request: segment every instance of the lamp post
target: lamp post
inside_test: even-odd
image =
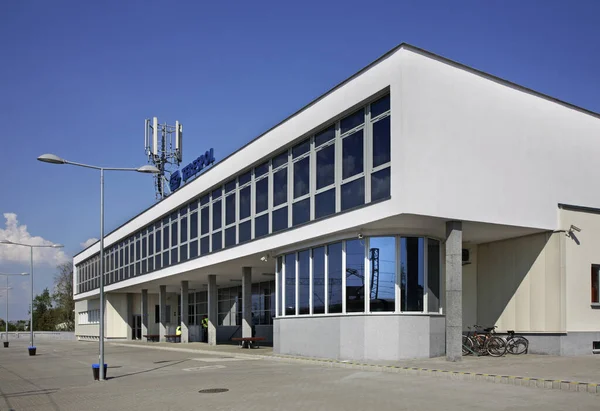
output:
[[[143,173],[155,174],[161,171],[157,168],[148,164],[138,168],[124,168],[102,167],[79,163],[68,161],[53,154],[44,154],[38,157],[38,161],[54,164],[66,164],[93,169],[100,171],[100,253],[99,272],[100,278],[99,287],[100,309],[99,340],[99,381],[105,380],[104,367],[104,289],[104,171],[133,171]]]
[[[29,274],[27,273],[13,274],[4,273],[0,273],[0,276],[5,276],[6,278],[6,316],[5,320],[6,326],[6,340],[4,343],[4,348],[8,348],[9,344],[8,335],[8,311],[9,307],[8,298],[8,292],[9,288],[8,279],[9,276],[25,276]]]
[[[33,320],[33,313],[34,291],[33,275],[34,271],[33,266],[33,248],[61,248],[64,246],[60,244],[38,245],[32,245],[9,241],[10,240],[0,240],[0,245],[12,245],[28,247],[30,248],[30,269],[31,297],[30,320],[30,348],[34,348]],[[33,355],[32,350],[30,350],[30,354]],[[33,352],[35,353],[35,349]]]

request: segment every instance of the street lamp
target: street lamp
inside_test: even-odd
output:
[[[9,347],[8,332],[8,311],[9,307],[8,300],[8,292],[9,288],[8,283],[8,277],[11,276],[25,276],[29,274],[27,273],[12,274],[4,273],[0,273],[0,276],[5,276],[6,278],[6,316],[5,320],[6,326],[6,340],[4,343],[4,347],[7,348]]]
[[[28,247],[30,248],[30,268],[31,298],[30,321],[30,351],[29,349],[30,355],[34,355],[35,350],[31,351],[34,347],[33,320],[33,313],[34,291],[33,275],[34,271],[33,266],[33,248],[61,248],[64,246],[60,244],[38,245],[32,245],[9,241],[10,240],[0,240],[0,245],[12,245]]]
[[[153,174],[160,173],[160,170],[154,166],[149,165],[145,165],[138,168],[125,168],[101,167],[79,163],[68,161],[53,154],[44,154],[38,157],[38,161],[54,164],[67,164],[87,168],[95,169],[100,171],[100,258],[99,265],[100,283],[99,287],[100,301],[99,347],[99,380],[105,380],[104,367],[104,171],[132,171]]]

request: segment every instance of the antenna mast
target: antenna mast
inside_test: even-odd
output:
[[[154,179],[156,194],[156,199],[160,201],[169,195],[170,191],[168,182],[171,175],[181,163],[182,159],[182,126],[177,120],[174,126],[166,124],[159,124],[156,116],[152,120],[148,119],[145,120],[145,151],[148,158],[148,162],[159,169],[159,173],[154,175]]]

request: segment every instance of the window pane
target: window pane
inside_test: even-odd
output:
[[[168,225],[163,227],[163,245],[162,249],[166,251],[169,247],[169,227]]]
[[[198,234],[198,214],[199,213],[195,212],[191,214],[190,219],[190,239],[194,239],[197,238]]]
[[[212,252],[220,250],[222,247],[222,233],[220,230],[219,232],[212,234]]]
[[[364,123],[364,111],[362,108],[345,118],[341,120],[340,125],[342,134]]]
[[[272,168],[275,169],[287,163],[288,157],[288,152],[286,151],[273,158],[272,163]]]
[[[203,255],[208,254],[210,250],[209,251],[210,245],[210,240],[209,236],[207,236],[200,239],[200,254]]]
[[[214,202],[212,206],[212,229],[213,231],[221,228],[222,222],[222,209],[221,200]]]
[[[250,216],[251,212],[251,186],[247,186],[239,191],[240,199],[239,219],[242,220]]]
[[[309,193],[310,183],[310,159],[311,158],[307,157],[294,163],[294,198],[300,197]]]
[[[206,208],[201,209],[201,234],[207,234],[209,231],[209,207],[204,207]]]
[[[258,238],[267,235],[269,232],[269,214],[265,214],[255,219],[255,238]]]
[[[289,254],[285,256],[285,315],[295,315],[296,313],[295,309],[296,305],[295,294],[295,253],[293,254]]]
[[[155,261],[154,266],[155,264],[155,269],[158,270],[162,268],[162,266],[161,255],[159,254],[155,256]]]
[[[225,184],[225,193],[228,193],[232,191],[236,188],[236,180],[234,179]]]
[[[171,228],[171,246],[176,246],[178,243],[178,222],[176,221],[172,223]]]
[[[140,246],[140,240],[138,239],[135,244],[135,260],[133,261],[139,261],[141,257]],[[105,260],[105,264],[104,268],[106,274],[106,262]]]
[[[255,168],[255,178],[259,177],[265,174],[269,171],[269,163],[268,161],[260,165]]]
[[[162,259],[163,267],[166,267],[170,265],[169,252],[170,251],[164,251],[162,255]]]
[[[310,280],[310,250],[305,250],[298,253],[298,281],[299,279],[298,300],[299,314],[309,314]]]
[[[371,118],[373,118],[389,110],[390,108],[390,95],[388,95],[371,104]]]
[[[423,311],[423,298],[424,272],[424,251],[423,238],[413,237],[401,237],[401,275],[402,311]]]
[[[315,147],[317,147],[335,138],[335,128],[334,124],[323,131],[315,135]]]
[[[212,191],[212,199],[214,200],[221,197],[222,193],[222,187],[220,187]]]
[[[232,246],[236,244],[236,227],[234,226],[225,230],[225,247],[229,247]]]
[[[346,312],[364,312],[364,299],[365,283],[364,279],[365,249],[364,242],[358,239],[346,241]]]
[[[395,311],[395,295],[396,273],[396,249],[394,237],[374,237],[370,239],[370,248],[369,253],[371,285],[370,296],[370,311]]]
[[[328,313],[342,313],[342,243],[336,243],[328,246],[328,294],[329,298],[328,305]]]
[[[293,216],[293,226],[299,225],[309,221],[310,217],[310,198],[306,199],[293,204],[292,212]]]
[[[251,181],[251,171],[249,171],[244,174],[240,175],[238,179],[239,181],[239,186],[242,186],[247,183]]]
[[[327,216],[335,213],[335,187],[329,190],[316,195],[315,198],[315,218],[319,218]]]
[[[191,241],[189,245],[189,255],[190,259],[192,259],[198,256],[198,240],[193,240],[195,241]]]
[[[390,116],[380,120],[373,124],[373,167],[377,167],[390,161],[390,151],[391,147],[390,143],[391,139],[390,128]]]
[[[287,167],[273,174],[274,181],[273,182],[273,205],[276,206],[287,202]]]
[[[256,208],[255,212],[258,213],[268,209],[268,178],[264,178],[256,182],[256,200],[255,208]]]
[[[147,256],[147,239],[145,236],[142,240],[142,258],[146,258]],[[113,269],[112,264],[111,265],[110,269]],[[110,262],[112,263],[112,261]]]
[[[321,314],[325,312],[325,289],[324,284],[325,276],[324,278],[325,270],[325,247],[320,247],[312,250],[313,254],[313,314]]]
[[[234,224],[236,220],[235,216],[236,200],[236,196],[237,195],[234,194],[227,196],[225,201],[226,213],[226,225]]]
[[[335,145],[332,144],[320,150],[316,154],[316,166],[317,188],[318,189],[328,186],[334,183],[335,173]]]
[[[273,218],[272,225],[273,223],[272,233],[288,228],[288,208],[287,206],[277,210],[273,212]]]
[[[341,201],[341,210],[344,211],[364,204],[364,179],[362,177],[358,179],[346,184],[342,185],[341,190],[342,194]]]
[[[277,315],[282,315],[282,311],[283,303],[282,305],[283,297],[283,289],[284,280],[282,276],[283,272],[282,271],[282,257],[278,257],[276,261],[276,271],[277,281],[279,286],[277,292],[279,296],[279,303]]]
[[[180,262],[182,262],[187,261],[188,257],[188,245],[186,244],[181,246],[180,247]]]
[[[251,221],[246,221],[246,222],[239,224],[239,243],[242,243],[251,239]]]
[[[200,200],[200,204],[203,205],[205,205],[209,203],[210,199],[209,194],[205,194],[207,195],[202,196]]]
[[[189,204],[189,208],[190,212],[194,210],[197,210],[198,206],[198,200],[195,200]]]
[[[389,167],[374,173],[371,176],[371,201],[375,201],[388,198],[390,197],[390,169]]]
[[[148,255],[150,256],[154,254],[154,234],[150,234],[148,237]],[[121,259],[122,257],[122,251],[121,253]]]
[[[591,292],[592,290],[591,301],[592,303],[596,303],[600,302],[599,290],[599,272],[600,270],[598,266],[592,266],[591,275]]]
[[[148,270],[146,271],[150,272],[154,271],[154,259],[151,257],[147,260]]]
[[[440,304],[440,242],[432,239],[428,239],[428,283],[428,289],[427,293],[428,297],[428,312],[439,312]]]
[[[295,158],[309,151],[310,149],[310,138],[308,138],[294,147],[292,149],[292,154],[293,158]]]
[[[187,217],[185,217],[181,219],[180,236],[180,242],[182,243],[187,241],[188,227],[188,221]]]
[[[179,262],[178,257],[178,248],[176,247],[171,250],[171,265],[177,264]]]
[[[346,179],[352,176],[363,172],[363,130],[360,130],[355,133],[347,137],[342,140],[343,161],[342,170],[342,178]]]

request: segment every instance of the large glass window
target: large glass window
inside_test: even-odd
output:
[[[273,186],[273,206],[275,207],[279,205],[287,202],[287,168],[285,168],[280,170],[273,174],[274,179]]]
[[[364,109],[361,108],[352,114],[341,120],[340,125],[341,133],[343,134],[363,124],[364,122]]]
[[[240,202],[239,219],[242,220],[251,216],[251,186],[248,186],[240,190]]]
[[[294,190],[294,198],[298,198],[303,196],[309,193],[310,187],[310,157],[306,157],[298,161],[294,162]]]
[[[213,252],[218,251],[223,248],[222,247],[222,233],[223,232],[219,231],[212,234],[212,250]]]
[[[306,197],[306,199],[293,203],[292,215],[293,213],[293,224],[294,226],[310,221],[310,199]]]
[[[316,168],[317,190],[328,186],[334,184],[335,178],[335,145],[332,144],[317,151],[316,156]]]
[[[268,196],[269,192],[268,185],[268,178],[264,178],[257,181],[256,184],[256,196],[255,203],[256,213],[260,213],[268,209],[268,201],[269,197]]]
[[[309,314],[310,286],[310,250],[305,250],[298,253],[298,304],[299,314]]]
[[[278,295],[278,302],[277,315],[279,316],[283,315],[283,307],[284,305],[282,301],[283,295],[284,285],[285,281],[283,273],[283,260],[281,256],[277,257],[276,264],[276,272],[278,287],[277,293]]]
[[[193,212],[190,217],[190,239],[194,239],[198,237],[198,214],[197,212]]]
[[[255,238],[258,238],[267,235],[269,231],[269,216],[270,215],[266,214],[255,219]]]
[[[319,247],[312,250],[313,254],[313,314],[320,314],[325,313],[325,247]]]
[[[247,221],[239,224],[239,243],[242,243],[250,240],[251,238],[251,221]]]
[[[336,243],[328,246],[327,266],[328,270],[328,313],[341,313],[342,311],[342,243]]]
[[[377,167],[386,163],[390,162],[390,152],[391,148],[390,143],[391,138],[390,125],[390,116],[378,121],[373,124],[373,167]]]
[[[396,244],[395,237],[374,237],[370,239],[369,257],[370,269],[370,311],[395,311],[396,258]]]
[[[217,200],[219,201],[214,202],[212,208],[213,215],[212,222],[212,229],[215,230],[220,229],[222,224],[222,209],[221,200]]]
[[[272,217],[273,215],[273,223],[272,232],[276,232],[288,228],[288,207],[280,208],[273,212]]]
[[[285,255],[285,315],[296,315],[296,274],[295,261],[296,253],[292,254]]]
[[[335,213],[335,193],[337,189],[333,188],[329,190],[320,193],[315,196],[315,217],[316,219],[328,216]]]
[[[346,179],[363,172],[363,130],[360,130],[343,139],[342,144],[343,161],[342,166],[342,178]]]
[[[228,195],[226,198],[225,206],[226,210],[225,214],[226,218],[226,225],[229,225],[235,223],[236,219],[235,213],[236,207],[236,197],[235,192],[234,194]]]
[[[388,198],[390,197],[390,168],[388,167],[376,172],[371,175],[371,201],[375,201]]]
[[[427,240],[428,245],[427,250],[428,261],[427,268],[427,284],[428,292],[427,290],[428,310],[430,312],[439,312],[440,306],[440,280],[441,276],[440,267],[440,242],[432,239]]]
[[[201,235],[204,235],[209,233],[209,219],[210,211],[208,206],[207,206],[201,209]]]
[[[364,274],[365,252],[365,245],[362,239],[346,241],[346,312],[364,312],[365,298],[364,300],[365,288]]]
[[[342,191],[341,199],[341,210],[344,211],[364,204],[364,178],[360,178],[352,181],[341,186],[341,193]]]
[[[318,147],[334,139],[335,137],[335,126],[331,126],[326,129],[320,132],[315,135],[315,147]]]
[[[401,281],[402,303],[402,311],[423,311],[424,273],[424,239],[417,237],[401,237]]]

